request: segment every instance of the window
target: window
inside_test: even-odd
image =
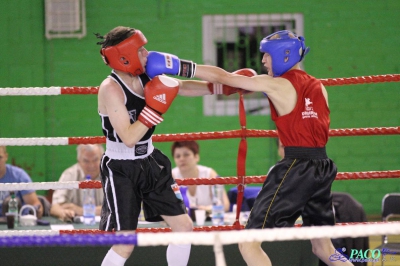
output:
[[[268,35],[279,30],[290,30],[299,35],[303,35],[303,14],[260,14],[238,15],[203,15],[203,63],[205,64],[218,66],[230,72],[243,68],[252,68],[259,74],[267,74],[261,62],[263,54],[259,50],[259,45],[261,40]],[[238,95],[224,96],[226,95],[206,95],[203,100],[203,113],[207,116],[232,116],[238,114]],[[261,93],[253,93],[245,96],[245,107],[247,112],[254,115],[267,114],[270,112],[268,99]]]
[[[83,38],[86,34],[86,21],[85,4],[85,0],[45,0],[45,30],[47,39],[60,38]]]

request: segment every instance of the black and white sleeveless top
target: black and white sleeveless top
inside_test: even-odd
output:
[[[149,129],[139,142],[132,148],[127,147],[122,141],[112,126],[109,117],[99,112],[101,120],[103,134],[106,138],[106,150],[105,155],[112,159],[138,159],[147,157],[154,149],[152,142],[152,135],[155,129],[155,126]],[[140,113],[145,106],[146,105],[144,97],[133,92],[116,73],[113,71],[108,77],[112,79],[119,84],[124,94],[125,100],[125,105],[128,111],[130,118],[130,122],[134,123],[137,119]],[[138,76],[143,88],[151,80],[145,73]]]

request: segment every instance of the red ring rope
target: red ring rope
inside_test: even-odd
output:
[[[157,134],[153,135],[153,142],[168,142],[190,140],[205,140],[216,139],[237,138],[250,137],[254,138],[269,137],[277,137],[277,134],[275,130],[260,130],[243,129],[239,130],[224,131],[208,132],[187,133],[167,134]],[[385,135],[400,135],[400,127],[375,127],[373,128],[358,128],[336,129],[331,129],[329,132],[329,136],[333,137],[342,136],[362,136]],[[105,137],[99,136],[95,136],[93,137],[68,137],[68,145],[83,144],[105,144]]]
[[[358,77],[340,78],[336,78],[320,79],[321,83],[326,86],[337,86],[346,85],[363,84],[370,83],[393,82],[400,82],[400,74],[388,74],[386,75],[382,75],[364,76]],[[98,86],[94,87],[83,87],[74,86],[70,87],[61,87],[61,94],[67,95],[68,94],[97,94],[99,88]]]

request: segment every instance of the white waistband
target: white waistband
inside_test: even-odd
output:
[[[131,148],[127,147],[124,143],[119,143],[111,141],[107,139],[106,142],[106,148],[105,155],[112,159],[121,160],[132,160],[145,158],[153,152],[154,148],[151,137],[149,140],[138,142],[135,146]]]

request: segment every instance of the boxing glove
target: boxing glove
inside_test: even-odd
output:
[[[235,93],[242,93],[246,94],[251,92],[240,88],[237,88],[222,84],[208,82],[207,84],[208,88],[212,95],[213,94],[223,94],[227,96],[228,96]],[[245,69],[240,69],[232,73],[236,74],[251,77],[257,75],[257,74],[253,69],[247,68],[243,68]]]
[[[150,128],[164,121],[161,115],[165,113],[168,109],[177,95],[179,90],[179,83],[172,78],[165,76],[160,75],[156,77],[146,84],[144,90],[144,96],[146,105],[139,115],[138,120],[149,128]]]
[[[177,56],[171,54],[158,52],[154,51],[150,51],[147,57],[146,70],[147,75],[151,78],[161,74],[178,75],[183,77],[192,78],[194,77],[196,68],[196,64],[191,61],[179,59]]]

